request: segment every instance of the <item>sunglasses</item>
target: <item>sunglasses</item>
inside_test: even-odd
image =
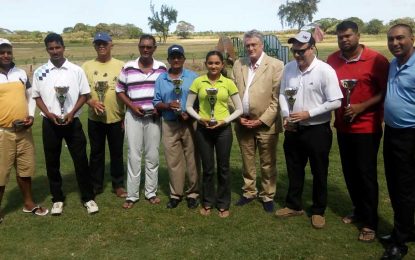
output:
[[[137,46],[141,49],[149,49],[149,50],[153,48],[154,48],[154,46],[142,45]]]
[[[312,48],[312,46],[310,46],[304,49],[295,49],[291,48],[290,50],[294,56],[296,54],[302,57],[304,56],[306,51]]]

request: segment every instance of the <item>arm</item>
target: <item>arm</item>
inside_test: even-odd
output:
[[[118,91],[117,96],[130,110],[135,116],[142,117],[144,114],[144,112],[141,106],[135,106],[131,101],[127,95],[123,92],[119,92]]]
[[[41,97],[36,97],[34,98],[37,106],[43,113],[46,117],[57,125],[61,125],[58,122],[58,116],[56,114],[52,113],[50,113],[46,106]]]
[[[292,120],[292,122],[298,122],[303,121],[316,116],[336,109],[340,107],[341,105],[341,99],[337,99],[332,101],[327,101],[320,105],[308,111],[304,111],[293,113],[289,116]]]
[[[95,99],[92,99],[92,97],[89,93],[87,96],[87,102],[86,100],[87,105],[91,107],[94,111],[96,114],[103,113],[105,110],[105,105],[101,102]]]
[[[24,120],[24,125],[27,127],[31,127],[33,124],[34,120],[34,116],[36,107],[36,103],[34,99],[32,97],[32,89],[28,80],[26,83],[26,97],[28,108],[28,115]]]
[[[239,93],[237,93],[233,95],[232,94],[231,99],[233,104],[235,108],[234,109],[232,113],[224,120],[227,125],[229,123],[240,116],[243,112],[242,103],[240,98]]]
[[[74,118],[75,113],[84,105],[87,99],[87,95],[89,94],[82,94],[80,95],[79,95],[78,99],[74,107],[65,117],[66,120],[65,121],[64,125],[71,124]]]

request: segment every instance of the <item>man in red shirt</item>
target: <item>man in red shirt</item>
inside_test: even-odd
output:
[[[357,221],[362,224],[358,240],[369,242],[375,240],[378,218],[377,210],[378,204],[377,159],[377,155],[382,134],[383,103],[387,82],[389,63],[385,57],[359,43],[360,36],[357,24],[351,21],[342,21],[336,28],[339,50],[330,55],[327,61],[336,71],[339,81],[339,86],[342,90],[345,97],[348,95],[342,80],[348,79],[354,79],[358,82],[350,92],[350,105],[346,103],[348,98],[343,99],[342,106],[335,112],[335,126],[337,130],[337,137],[343,171],[346,183],[354,208],[353,213],[343,218],[343,223],[349,223]]]

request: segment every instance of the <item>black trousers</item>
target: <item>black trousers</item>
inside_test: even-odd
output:
[[[384,156],[384,162],[387,185],[394,213],[394,228],[392,234],[392,238],[395,243],[403,246],[414,228],[415,198],[415,128],[407,128],[399,129],[385,126],[385,131],[383,152]]]
[[[354,207],[354,214],[364,226],[373,230],[377,230],[378,218],[377,210],[378,206],[378,194],[377,169],[377,158],[382,132],[377,133],[357,134],[337,133],[337,137],[339,148],[343,172],[348,191]]]
[[[309,159],[310,166],[313,177],[313,188],[312,197],[313,203],[311,207],[312,214],[323,215],[327,205],[327,182],[329,159],[329,154],[332,143],[332,133],[329,122],[323,124],[308,126],[300,126],[297,132],[285,131],[285,139],[283,144],[286,160],[286,164],[289,182],[288,192],[286,198],[286,206],[291,209],[298,210],[302,210],[302,204],[301,200],[304,185],[305,173],[305,167]]]
[[[202,177],[202,205],[205,207],[214,207],[216,204],[216,208],[221,209],[229,209],[231,201],[230,170],[230,153],[231,151],[233,138],[232,129],[230,125],[211,130],[199,125],[198,124],[196,135],[197,145],[202,163],[203,176]],[[214,171],[215,173],[215,155],[216,153],[217,173],[217,190],[215,193]]]
[[[46,164],[46,168],[53,202],[63,202],[65,199],[62,189],[62,178],[60,170],[60,159],[62,144],[62,140],[65,139],[67,145],[74,164],[76,176],[81,195],[81,199],[85,202],[94,199],[94,195],[88,165],[88,159],[86,153],[86,138],[80,120],[76,117],[71,124],[63,126],[56,125],[47,118],[43,118],[42,128],[43,144]]]
[[[110,155],[110,171],[112,182],[112,188],[116,189],[124,186],[124,176],[123,153],[124,132],[122,128],[122,121],[114,123],[108,124],[91,120],[88,119],[88,134],[91,148],[90,153],[90,163],[89,167],[91,173],[93,186],[95,191],[102,191],[103,189],[105,166],[105,143],[107,139]]]

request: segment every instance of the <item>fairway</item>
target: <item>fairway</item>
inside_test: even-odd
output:
[[[159,178],[159,194],[162,201],[160,205],[151,205],[145,200],[143,190],[139,202],[129,211],[122,208],[123,199],[117,198],[111,191],[111,182],[109,178],[109,155],[107,149],[105,191],[95,198],[100,210],[98,214],[89,216],[81,204],[72,162],[67,148],[63,145],[61,159],[61,170],[63,177],[63,189],[67,196],[63,216],[36,217],[22,212],[22,197],[16,183],[13,171],[1,206],[6,216],[0,227],[0,259],[177,259],[379,259],[384,250],[380,242],[364,243],[357,241],[358,231],[356,226],[342,223],[341,218],[351,212],[351,204],[344,181],[334,129],[333,147],[331,151],[328,184],[328,207],[326,213],[326,227],[320,230],[312,229],[308,215],[278,220],[273,214],[264,213],[260,202],[254,202],[242,207],[233,206],[242,191],[242,163],[237,141],[234,137],[231,155],[232,197],[231,216],[226,219],[220,219],[216,212],[207,217],[199,215],[199,209],[189,210],[184,201],[175,209],[166,209],[169,192],[168,174],[163,152],[161,147]],[[158,47],[154,57],[166,63],[167,49],[172,42],[182,44],[186,52],[186,67],[196,70],[200,74],[205,73],[203,63],[205,54],[216,46],[218,38],[199,38],[187,40],[172,39]],[[35,201],[50,209],[52,203],[46,174],[41,133],[41,118],[37,114],[33,130],[36,148],[36,175],[33,180],[33,192]],[[15,43],[14,48],[15,63],[29,72],[48,60],[43,43]],[[379,234],[387,234],[392,230],[393,217],[385,181],[381,146],[378,159],[378,176],[380,188],[379,207]],[[280,133],[277,151],[277,194],[275,200],[277,208],[283,208],[288,182],[282,145],[285,136]],[[66,57],[78,65],[96,56],[91,43],[66,43]],[[136,59],[138,53],[136,40],[115,41],[113,56],[122,60]],[[391,58],[386,46],[386,35],[370,37],[362,34],[361,42]],[[328,54],[338,49],[335,36],[328,36],[323,43],[317,44],[320,59],[326,60]],[[304,210],[311,206],[311,193],[312,177],[308,167],[303,197]],[[415,259],[415,247],[409,242],[409,252],[405,259]],[[81,119],[86,134],[87,109],[85,105]],[[284,44],[290,35],[281,35],[281,39]],[[125,166],[127,153],[125,146],[124,161]],[[144,178],[141,183],[143,189]]]

